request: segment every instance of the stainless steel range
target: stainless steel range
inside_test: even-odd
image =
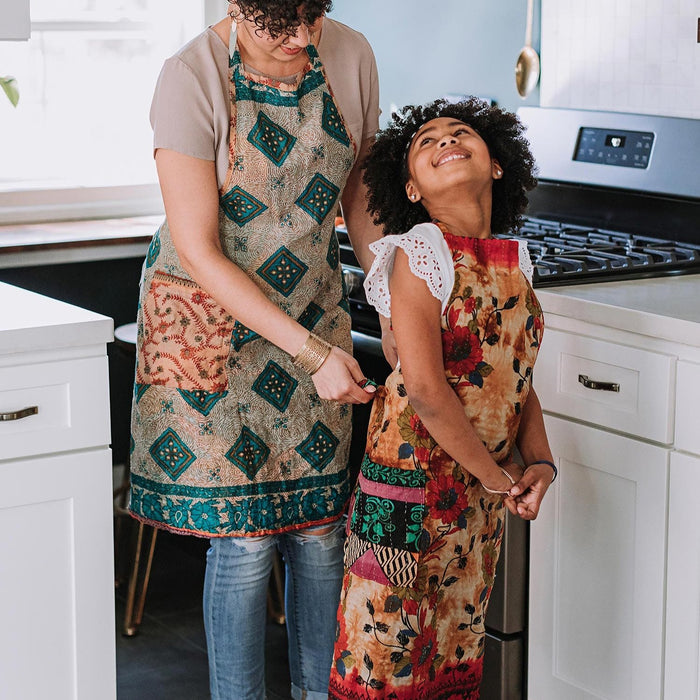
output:
[[[644,115],[535,108],[522,108],[518,114],[528,126],[527,134],[539,167],[539,185],[530,197],[529,216],[518,236],[526,239],[535,266],[534,287],[574,284],[700,272],[700,121]]]
[[[534,265],[533,286],[538,287],[591,283],[665,275],[700,274],[700,120],[586,111],[526,107],[519,111],[539,167],[539,186],[531,193],[527,220],[516,236],[526,239]],[[504,541],[486,623],[487,631],[482,700],[520,700],[526,696],[528,529],[523,520],[507,517]],[[341,260],[352,313],[355,352],[367,376],[383,382],[389,369],[382,357],[378,316],[366,302],[362,287],[363,275],[355,260],[346,232],[340,228]],[[358,465],[363,451],[368,407],[356,407],[351,463]]]

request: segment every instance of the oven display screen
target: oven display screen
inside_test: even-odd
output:
[[[621,130],[612,130],[588,127],[580,127],[576,148],[573,159],[578,161],[608,165],[645,169],[648,167],[654,141],[654,134],[650,132],[636,132]]]

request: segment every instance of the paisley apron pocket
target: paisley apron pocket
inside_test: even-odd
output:
[[[352,508],[348,520],[348,535],[345,546],[345,565],[354,575],[379,582],[385,585],[411,587],[417,578],[419,551],[425,508],[424,476],[422,472],[413,472],[388,467],[374,463],[365,455],[353,498]]]
[[[139,384],[159,385],[191,391],[220,392],[227,388],[226,362],[228,357],[228,349],[235,319],[193,281],[158,271],[153,276],[150,288],[142,303],[142,326],[140,336],[136,380]]]

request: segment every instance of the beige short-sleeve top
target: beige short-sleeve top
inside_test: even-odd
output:
[[[154,133],[154,149],[165,148],[202,159],[215,161],[219,187],[223,186],[227,175],[230,113],[229,96],[229,49],[211,27],[192,40],[165,62],[157,83],[149,117]],[[358,148],[365,139],[374,137],[379,125],[379,92],[376,62],[370,45],[362,34],[341,23],[325,17],[318,51],[338,106]]]

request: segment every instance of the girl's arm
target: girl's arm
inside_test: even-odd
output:
[[[156,162],[161,190],[172,239],[182,265],[186,272],[225,309],[240,322],[293,356],[299,351],[309,335],[308,331],[268,299],[252,280],[243,271],[224,255],[220,244],[218,225],[219,197],[214,162],[184,155],[168,149],[157,149]],[[372,398],[371,393],[360,388],[356,383],[363,379],[362,371],[352,356],[337,347],[333,347],[331,353],[312,378],[320,398],[350,403],[365,403]]]
[[[547,439],[541,406],[535,391],[532,387],[522,413],[517,439],[517,445],[526,467],[523,476],[511,490],[511,495],[514,499],[518,515],[525,519],[532,520],[537,517],[542,500],[553,479],[554,474],[551,466],[541,463],[533,464],[539,460],[553,461],[551,450]]]
[[[410,402],[431,435],[448,454],[477,478],[488,489],[507,492],[513,485],[493,459],[475,432],[457,395],[447,382],[445,374],[441,333],[441,302],[430,293],[425,282],[411,272],[406,254],[397,248],[390,284],[392,319],[405,385]]]

